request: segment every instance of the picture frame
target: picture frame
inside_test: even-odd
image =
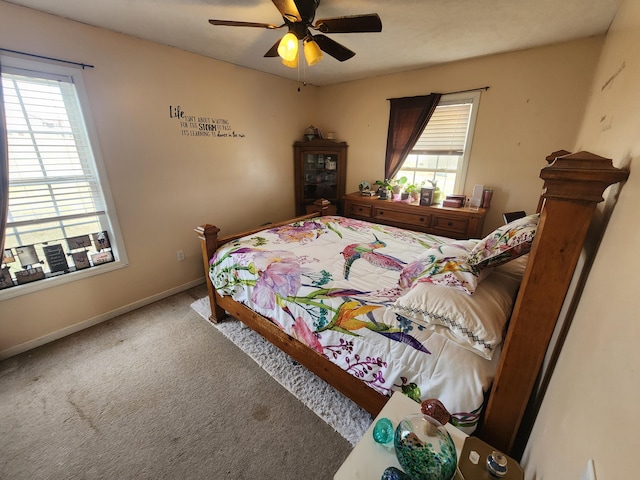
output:
[[[432,205],[433,201],[433,198],[435,189],[433,188],[421,188],[420,195],[419,205],[424,206],[428,206]]]
[[[0,289],[4,289],[6,288],[13,287],[14,285],[13,281],[11,276],[9,267],[4,267],[0,269]]]
[[[91,247],[92,245],[90,236],[88,235],[83,235],[72,237],[66,239],[69,250],[72,250],[82,248]]]
[[[111,251],[106,251],[104,252],[100,252],[92,255],[91,258],[91,262],[92,262],[94,266],[106,263],[112,262],[115,260]]]
[[[22,267],[27,267],[35,264],[42,263],[38,257],[34,245],[29,245],[27,246],[20,246],[15,248],[17,255]]]
[[[87,251],[81,251],[79,252],[74,252],[70,254],[71,256],[76,270],[80,270],[92,267],[90,262]]]
[[[96,250],[100,251],[111,247],[107,231],[103,231],[93,234],[93,239],[95,246]]]
[[[12,249],[8,248],[10,249],[4,249],[1,262],[3,264],[11,263],[15,262],[15,257],[14,257]]]
[[[47,264],[51,273],[61,272],[65,272],[65,273],[69,271],[69,267],[65,253],[61,244],[56,244],[52,245],[44,245],[43,250]]]
[[[19,270],[15,272],[16,280],[19,285],[32,282],[46,278],[43,269],[40,267],[36,267],[34,268],[30,268],[23,270]]]

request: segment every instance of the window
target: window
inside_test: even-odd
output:
[[[84,109],[86,102],[81,101],[84,94],[80,70],[44,63],[29,62],[12,57],[2,57],[2,80],[9,167],[9,205],[4,247],[16,263],[7,263],[13,273],[30,265],[40,268],[50,281],[35,281],[0,290],[1,299],[66,281],[74,280],[125,265],[126,258],[97,150],[97,145]],[[86,236],[105,239],[101,232],[107,232],[113,262],[106,263],[99,268],[80,268],[99,265],[97,259],[81,266],[70,253],[69,238]],[[55,245],[61,245],[69,267],[66,271],[53,271],[43,251]],[[93,239],[91,245],[80,245],[76,251],[86,251],[90,256],[100,251]],[[31,246],[35,248],[35,259],[28,254],[19,256],[20,252]]]
[[[406,158],[395,178],[406,176],[409,183],[429,185],[429,181],[435,180],[439,188],[446,194],[462,193],[464,186],[473,130],[480,95],[479,91],[461,94],[443,95],[431,118],[413,149]]]

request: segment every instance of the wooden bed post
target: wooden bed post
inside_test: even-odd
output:
[[[270,223],[254,229],[235,234],[222,237],[217,236],[221,229],[213,225],[207,224],[199,226],[194,229],[200,241],[201,245],[202,256],[205,268],[205,280],[208,290],[212,315],[208,319],[213,323],[222,320],[228,316],[227,311],[218,304],[220,298],[212,285],[209,275],[209,261],[217,250],[219,246],[239,238],[256,233],[266,228],[271,228],[281,226],[294,220],[286,220],[275,223]],[[311,213],[297,217],[297,220],[307,220],[318,216],[318,212],[311,212]],[[326,214],[326,204],[321,211],[322,215]]]
[[[213,256],[218,247],[218,234],[221,230],[215,226],[209,224],[205,224],[194,229],[200,239],[202,255],[205,267],[205,280],[208,290],[211,310],[212,314],[208,319],[213,323],[222,320],[227,316],[225,310],[217,305],[215,292],[209,276],[208,268],[209,261]]]
[[[630,172],[613,167],[611,160],[586,152],[560,156],[550,165],[541,170],[540,177],[545,181],[543,191],[544,203],[537,232],[528,263],[514,308],[493,386],[484,415],[484,426],[478,434],[482,439],[506,453],[510,453],[518,434],[523,416],[543,361],[544,355],[553,332],[572,278],[597,203],[603,201],[602,194],[609,185],[626,180]]]

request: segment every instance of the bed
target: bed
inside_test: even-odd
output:
[[[549,165],[540,171],[544,184],[539,211],[497,229],[483,239],[454,240],[338,216],[311,214],[257,229],[221,237],[218,228],[209,224],[195,228],[201,243],[213,323],[231,314],[376,416],[394,390],[400,390],[417,401],[438,397],[452,414],[452,423],[510,454],[526,407],[563,302],[595,208],[608,185],[624,180],[629,173],[613,167],[611,160],[587,152],[571,153],[562,151],[548,156]]]

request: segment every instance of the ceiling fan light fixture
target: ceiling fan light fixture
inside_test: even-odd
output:
[[[298,54],[298,38],[292,32],[288,32],[288,33],[284,35],[279,44],[278,49],[278,55],[284,60],[288,62],[293,62],[297,58]]]
[[[318,63],[323,58],[323,54],[320,48],[316,42],[311,38],[306,38],[303,42],[304,55],[308,65],[312,66]]]
[[[284,65],[290,68],[297,68],[299,60],[299,54],[297,50],[296,53],[294,60],[290,61],[287,60],[283,58],[281,60],[283,65]]]

